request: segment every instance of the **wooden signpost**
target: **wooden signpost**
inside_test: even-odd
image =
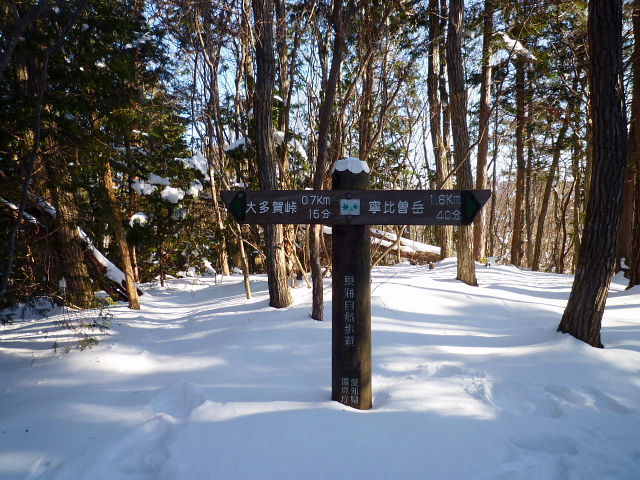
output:
[[[371,361],[371,298],[369,225],[469,225],[490,197],[490,190],[423,190],[417,191],[369,190],[369,169],[365,162],[352,158],[337,162],[332,175],[333,190],[321,191],[222,191],[222,198],[237,222],[255,224],[318,224],[332,225],[332,399],[346,405],[359,409],[372,408]]]

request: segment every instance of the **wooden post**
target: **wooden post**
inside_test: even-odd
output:
[[[332,236],[333,245],[332,266],[332,399],[357,409],[365,410],[372,408],[371,361],[371,299],[370,276],[370,242],[368,225],[334,225]],[[349,158],[336,163],[332,176],[333,190],[360,190],[369,188],[369,169],[366,163],[354,158]],[[345,199],[350,200],[351,194],[345,193]]]
[[[348,158],[336,162],[333,172],[333,190],[299,191],[221,191],[226,206],[239,223],[268,224],[316,224],[333,226],[332,283],[332,399],[357,409],[368,409],[372,408],[371,361],[370,225],[469,225],[490,197],[490,190],[428,190],[382,191],[369,190],[369,168],[366,163],[356,158]]]

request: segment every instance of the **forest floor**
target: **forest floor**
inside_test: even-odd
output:
[[[164,480],[360,479],[499,480],[637,480],[640,476],[640,287],[625,291],[626,279],[614,277],[602,326],[603,349],[595,349],[556,331],[571,288],[572,276],[523,271],[511,266],[477,267],[479,288],[458,283],[454,258],[437,263],[435,269],[405,265],[375,268],[372,274],[373,409],[361,412],[331,400],[331,321],[318,322],[311,319],[311,292],[303,284],[294,290],[295,305],[278,310],[269,307],[266,277],[252,276],[253,299],[246,300],[241,275],[214,282],[214,278],[176,278],[163,287],[143,284],[142,310],[132,312],[123,303],[110,308],[110,327],[97,346],[81,351],[75,348],[74,334],[53,322],[80,320],[79,314],[54,308],[47,318],[26,318],[0,329],[0,478],[7,480],[59,479]],[[331,313],[330,278],[325,285],[325,311]]]

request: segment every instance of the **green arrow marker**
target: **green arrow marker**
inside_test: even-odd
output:
[[[482,206],[473,193],[469,191],[461,191],[461,195],[462,225],[470,225],[473,221],[479,212],[481,210]]]
[[[243,222],[246,218],[246,195],[244,191],[239,191],[234,197],[229,206],[232,213],[238,222]]]

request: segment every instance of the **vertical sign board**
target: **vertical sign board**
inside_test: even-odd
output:
[[[369,169],[365,162],[352,158],[338,161],[332,174],[333,191],[222,191],[222,197],[229,211],[238,222],[256,224],[324,224],[333,226],[332,281],[332,399],[358,409],[372,408],[371,361],[371,329],[370,248],[369,225],[469,225],[490,197],[490,190],[469,190],[379,191],[369,190]]]
[[[371,364],[371,325],[370,230],[368,225],[333,225],[332,230],[332,399],[346,405],[359,409],[370,409],[372,405]],[[352,192],[343,194],[348,197],[340,200],[341,211],[353,219],[360,215],[360,200],[356,197],[361,197],[362,191],[369,188],[369,171],[365,162],[346,164],[343,170],[335,168],[332,174],[333,192],[347,190]]]

